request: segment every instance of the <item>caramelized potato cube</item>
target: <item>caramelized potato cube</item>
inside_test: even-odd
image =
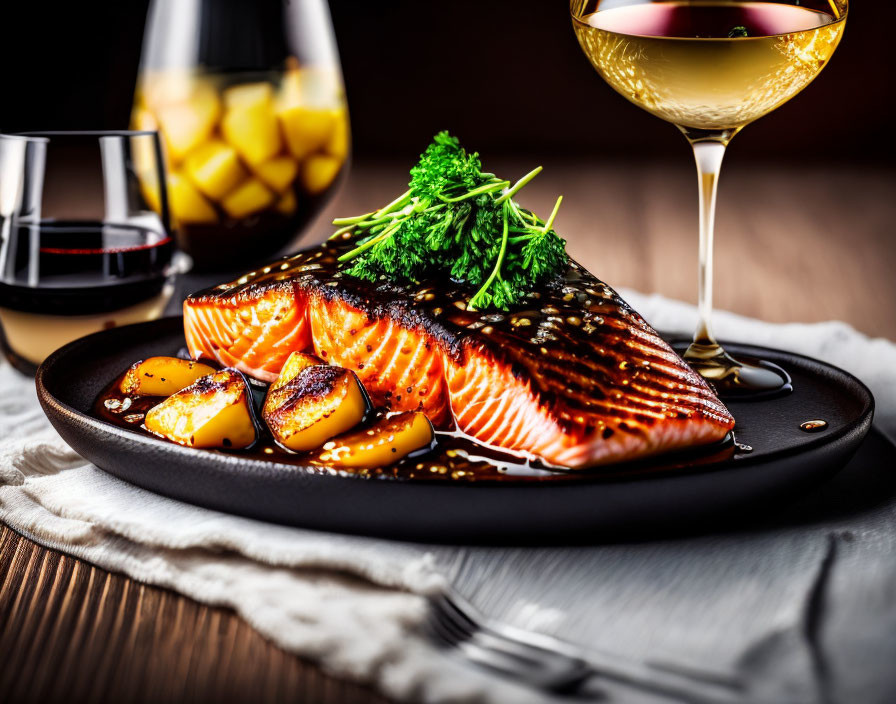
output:
[[[211,205],[193,185],[188,179],[173,170],[168,176],[168,186],[169,202],[172,214],[179,223],[213,223],[217,221],[217,214]]]
[[[292,158],[288,156],[280,156],[268,160],[254,166],[253,169],[260,179],[277,192],[283,192],[296,178],[298,171],[298,163]]]
[[[185,164],[185,173],[202,193],[216,201],[221,199],[235,188],[247,175],[245,170],[240,163],[237,153],[232,147],[219,140],[213,140],[203,145],[190,155]]]
[[[271,385],[270,389],[278,389],[294,379],[303,370],[313,366],[327,366],[320,358],[315,355],[308,353],[297,351],[290,354],[281,369],[277,379]]]
[[[323,446],[327,440],[350,429],[362,421],[369,409],[367,397],[354,373],[336,366],[317,365],[303,369],[290,381],[271,392],[265,403],[263,417],[276,441],[287,449],[298,452],[315,450]]]
[[[302,160],[312,153],[322,149],[333,132],[336,122],[336,111],[332,109],[318,109],[301,106],[295,106],[279,110],[278,115],[285,140],[290,151],[296,159]]]
[[[274,194],[257,179],[251,178],[231,193],[220,204],[230,216],[236,219],[243,218],[266,207],[274,200]]]
[[[241,449],[254,444],[257,435],[251,404],[251,393],[243,376],[234,370],[226,369],[200,378],[193,384],[172,395],[147,413],[144,422],[145,426],[150,432],[179,444],[191,447],[208,448]]]
[[[321,359],[312,354],[301,352],[292,352],[281,369],[277,379],[269,385],[264,405],[264,412],[274,411],[275,406],[282,402],[282,398],[278,399],[276,392],[297,376],[303,370],[313,366],[326,365]]]
[[[202,377],[214,373],[214,368],[199,362],[172,357],[158,356],[137,362],[127,371],[120,384],[121,392],[129,395],[142,396],[169,396],[192,384]]]
[[[369,427],[336,438],[326,443],[319,459],[334,466],[350,468],[363,467],[380,467],[389,465],[415,451],[431,447],[435,437],[433,426],[427,417],[421,412],[404,412],[380,420]]]
[[[287,216],[293,214],[297,208],[297,200],[295,194],[291,189],[282,195],[275,205],[276,210],[280,213]]]
[[[179,163],[190,151],[207,140],[216,126],[220,113],[220,101],[215,91],[207,86],[201,86],[185,101],[162,105],[157,108],[156,114],[167,149],[167,154],[175,163]]]
[[[301,180],[306,191],[312,195],[320,194],[328,188],[333,182],[341,169],[342,161],[332,156],[316,155],[307,159],[302,166]]]
[[[259,164],[275,156],[281,149],[282,145],[280,133],[274,111],[273,103],[269,95],[265,101],[232,108],[227,111],[221,124],[222,135],[239,153],[244,160],[251,165]]]

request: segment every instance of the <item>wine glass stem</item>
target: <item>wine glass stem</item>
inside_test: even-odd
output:
[[[699,261],[698,284],[698,323],[692,343],[683,356],[699,374],[714,383],[720,393],[735,392],[740,394],[775,392],[785,387],[786,374],[772,369],[739,361],[731,357],[715,339],[712,329],[714,224],[718,178],[727,146],[737,130],[708,131],[682,129],[693,148],[698,174],[699,198]]]
[[[718,347],[713,334],[711,318],[713,303],[713,261],[714,227],[718,179],[727,145],[733,135],[728,132],[694,134],[684,131],[694,151],[698,174],[699,198],[699,260],[698,283],[698,324],[694,337],[694,343],[709,348]]]

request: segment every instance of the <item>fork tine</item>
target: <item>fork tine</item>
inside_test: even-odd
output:
[[[555,652],[509,637],[494,630],[484,622],[479,622],[465,608],[466,604],[460,599],[454,600],[453,595],[441,594],[431,599],[431,608],[428,626],[441,642],[459,650],[472,661],[524,680],[537,687],[554,691],[568,690],[582,682],[591,672],[585,662],[561,653]]]
[[[743,687],[740,681],[720,674],[711,678],[705,673],[697,676],[670,666],[638,661],[611,654],[598,657],[598,663],[593,665],[579,648],[549,636],[519,629],[486,619],[479,611],[451,588],[429,598],[430,608],[425,627],[435,642],[456,650],[469,661],[545,690],[561,693],[574,692],[593,675],[628,684],[638,689],[676,696],[691,702],[712,702],[716,704],[742,702]]]
[[[473,634],[472,630],[459,627],[455,622],[450,613],[444,607],[442,601],[433,602],[433,608],[431,609],[429,622],[439,625],[440,629],[454,645],[470,638]]]
[[[501,652],[493,651],[486,646],[481,646],[464,634],[461,634],[442,618],[430,618],[427,622],[427,630],[439,642],[449,647],[458,649],[470,660],[479,664],[498,670],[507,675],[519,676],[520,668],[523,664],[515,655]]]

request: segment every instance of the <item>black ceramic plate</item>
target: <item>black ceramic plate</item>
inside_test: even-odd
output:
[[[214,451],[187,448],[103,422],[88,415],[92,404],[102,389],[135,360],[154,355],[173,354],[183,347],[182,318],[169,319],[107,330],[73,342],[53,354],[37,372],[39,400],[53,425],[77,452],[111,474],[155,492],[206,507],[285,524],[321,529],[417,540],[539,540],[561,535],[583,539],[622,537],[647,529],[727,516],[791,494],[841,468],[861,444],[870,427],[874,400],[866,387],[851,375],[824,363],[785,352],[735,345],[729,347],[736,355],[760,355],[784,368],[792,376],[794,392],[774,399],[730,402],[738,443],[752,446],[752,452],[694,463],[670,471],[664,459],[619,466],[610,479],[603,471],[553,474],[546,478],[508,478],[495,482],[424,479],[367,478],[326,474],[319,470]],[[829,424],[823,432],[808,433],[800,429],[801,422],[822,418]]]

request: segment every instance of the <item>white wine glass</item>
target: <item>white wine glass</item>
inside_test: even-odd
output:
[[[767,360],[749,363],[732,358],[715,339],[711,325],[714,223],[718,177],[727,145],[744,126],[777,108],[806,87],[827,64],[843,36],[849,0],[570,0],[574,30],[585,55],[608,84],[633,103],[678,127],[692,145],[698,170],[700,216],[699,221],[698,328],[684,358],[724,395],[752,395],[774,393],[785,386],[788,375]]]

